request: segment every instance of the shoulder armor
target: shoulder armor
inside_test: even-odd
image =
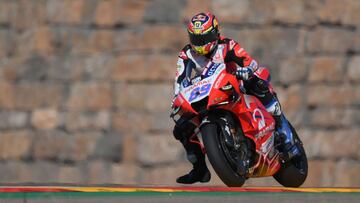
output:
[[[229,50],[231,50],[236,46],[234,45],[238,44],[235,40],[228,38],[223,37],[220,39],[220,43],[225,44],[228,46]]]
[[[186,53],[190,48],[191,50],[191,48],[190,44],[188,44],[180,51],[179,56],[179,57],[185,60],[189,58],[188,57]]]

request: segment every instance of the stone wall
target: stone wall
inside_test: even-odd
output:
[[[360,186],[360,30],[360,0],[204,0],[199,1],[181,0],[32,0],[0,0],[0,183],[28,182],[49,183],[84,183],[151,184],[175,185],[175,177],[188,171],[190,167],[186,160],[182,147],[171,135],[173,124],[168,116],[177,54],[187,41],[185,27],[187,19],[197,12],[209,10],[213,11],[220,21],[222,33],[238,41],[261,64],[269,68],[283,107],[289,119],[296,127],[305,144],[310,162],[309,176],[305,186]],[[246,185],[279,185],[271,178],[249,180]],[[214,176],[211,185],[224,185]]]

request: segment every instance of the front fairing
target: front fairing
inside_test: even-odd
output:
[[[240,95],[239,85],[238,81],[234,75],[227,73],[226,66],[225,64],[210,63],[201,75],[197,75],[193,78],[185,78],[181,84],[179,94],[174,100],[172,117],[176,123],[175,114],[178,117],[186,117],[187,119],[200,118],[199,115],[205,116],[209,110],[216,108],[225,108],[231,109],[234,105],[226,105],[240,100],[233,95]]]
[[[226,71],[225,66],[225,64],[218,64],[212,63],[212,65],[208,65],[209,67],[205,69],[203,74],[199,76],[197,76],[190,80],[191,79],[185,79],[181,86],[181,88],[180,92],[186,100],[190,103],[194,103],[199,101],[203,99],[209,95],[214,85],[214,84],[220,73]]]
[[[208,108],[222,106],[229,103],[239,101],[240,94],[239,85],[238,81],[234,75],[224,72],[218,76],[218,77],[212,89],[212,91],[210,95],[209,96],[209,103]]]
[[[226,73],[226,68],[225,64],[218,64],[212,63],[208,65],[203,74],[192,79],[185,79],[182,83],[180,89],[180,95],[179,93],[180,99],[179,104],[181,105],[181,109],[186,112],[190,112],[197,115],[207,110],[208,110],[209,105],[212,105],[216,99],[214,98],[213,93],[216,92],[216,95],[223,94],[221,97],[222,100],[227,99],[226,94],[221,92],[217,92],[219,88],[222,84],[221,81],[224,77]],[[221,98],[217,97],[217,101]]]

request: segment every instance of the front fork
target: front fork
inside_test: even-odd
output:
[[[279,134],[283,134],[287,136],[286,137],[284,143],[286,144],[291,143],[289,144],[293,145],[295,144],[293,136],[293,133],[287,120],[284,115],[284,113],[283,112],[280,118],[281,118],[281,128],[277,129],[277,131]]]
[[[202,121],[200,127],[205,124],[207,123],[214,122],[220,127],[222,132],[224,136],[224,140],[228,147],[234,147],[237,151],[240,147],[240,143],[241,141],[239,138],[241,137],[236,135],[238,133],[236,129],[235,130],[235,125],[233,120],[231,117],[231,115],[225,115],[215,120],[209,119],[209,117],[205,117]]]
[[[219,118],[214,119],[204,118],[201,124],[202,125],[207,123],[212,122],[216,123],[220,129],[223,135],[224,143],[226,145],[224,150],[225,154],[233,163],[236,167],[236,171],[241,175],[246,175],[250,166],[250,159],[248,150],[246,142],[245,136],[238,133],[242,133],[242,129],[236,129],[236,125],[231,115],[225,112],[225,114]],[[236,156],[231,156],[232,153],[239,154]]]
[[[280,135],[285,135],[285,140],[281,142],[280,146],[282,146],[280,148],[283,153],[287,154],[285,159],[281,161],[283,162],[283,163],[291,159],[291,157],[298,155],[300,152],[296,142],[294,138],[293,132],[291,128],[289,123],[285,117],[283,113],[281,116],[281,128],[277,130],[277,133]]]

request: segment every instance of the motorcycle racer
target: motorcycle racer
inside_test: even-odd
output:
[[[283,119],[280,105],[275,93],[270,84],[270,74],[267,75],[267,80],[260,79],[257,75],[264,71],[264,68],[259,68],[257,62],[235,41],[220,35],[218,22],[215,16],[211,12],[199,13],[192,17],[188,24],[187,29],[190,41],[180,52],[178,57],[176,74],[174,88],[174,99],[180,91],[180,87],[184,81],[189,81],[186,69],[193,69],[197,75],[201,75],[206,70],[206,66],[210,61],[216,63],[225,63],[227,71],[234,74],[240,79],[244,81],[244,90],[248,94],[256,96],[266,108],[267,111],[272,114],[275,120],[275,127],[279,136],[283,138],[282,143],[284,147],[284,159],[288,160],[297,155],[298,151],[291,138],[286,133],[282,133],[282,124],[287,121]],[[176,179],[177,183],[190,184],[197,182],[208,182],[211,176],[205,161],[205,155],[201,148],[199,139],[194,135],[195,125],[184,118],[180,118],[174,128],[173,133],[175,138],[180,141],[185,148],[188,160],[192,163],[193,169],[187,174]]]

